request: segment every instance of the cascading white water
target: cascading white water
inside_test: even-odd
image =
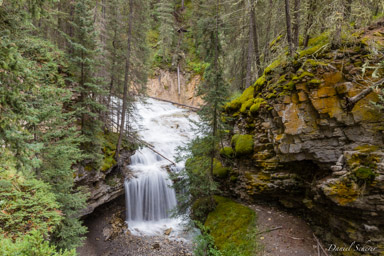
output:
[[[176,207],[177,202],[175,192],[171,187],[172,183],[169,179],[167,171],[165,167],[172,163],[148,148],[142,148],[135,153],[131,158],[131,163],[129,167],[135,174],[136,178],[125,181],[126,203],[126,212],[128,227],[133,234],[140,235],[152,235],[161,234],[165,229],[172,228],[173,231],[180,229],[180,219],[170,219],[170,211]],[[193,136],[193,132],[190,124],[189,118],[196,119],[196,115],[187,110],[176,107],[169,103],[148,99],[146,104],[138,102],[136,106],[140,119],[137,123],[140,137],[147,142],[152,145],[157,152],[174,162],[177,148],[190,140]],[[177,171],[184,167],[184,163],[180,163],[172,167],[172,171]]]

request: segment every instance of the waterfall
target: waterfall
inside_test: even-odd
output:
[[[184,167],[184,163],[179,163],[175,166],[170,166],[171,162],[168,160],[175,161],[177,147],[181,146],[192,138],[193,134],[190,124],[189,119],[197,119],[196,115],[187,110],[176,107],[169,103],[148,99],[146,104],[138,102],[136,105],[137,113],[140,118],[135,127],[139,132],[140,137],[153,146],[156,151],[168,159],[164,158],[149,148],[145,147],[138,150],[131,158],[131,162],[129,169],[133,171],[135,178],[125,181],[126,205],[126,219],[129,229],[133,234],[140,235],[152,235],[161,234],[165,229],[172,228],[173,231],[180,229],[180,219],[171,218],[171,212],[177,205],[176,194],[172,187],[172,182],[169,178],[166,167],[172,171],[178,171]]]
[[[127,212],[127,221],[158,221],[164,219],[169,218],[169,211],[175,208],[177,203],[174,190],[170,187],[172,184],[165,173],[159,171],[151,173],[148,175],[144,175],[139,178],[125,183]]]

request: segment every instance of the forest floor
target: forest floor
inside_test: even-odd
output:
[[[259,256],[313,256],[318,255],[317,248],[317,243],[314,238],[312,230],[306,222],[300,218],[284,211],[279,210],[275,207],[262,205],[247,205],[257,213],[258,219],[257,221],[259,233],[258,239],[260,244],[262,244],[262,249]]]
[[[132,236],[127,229],[124,221],[124,196],[113,202],[97,209],[83,222],[89,229],[84,245],[76,250],[80,256],[183,256],[192,255],[192,244],[170,239],[165,235],[161,236]],[[257,213],[258,217],[258,230],[263,233],[258,235],[259,243],[263,245],[259,256],[312,256],[317,255],[316,242],[313,237],[311,229],[305,221],[297,217],[271,206],[259,205],[247,205]],[[271,230],[275,228],[279,229]]]

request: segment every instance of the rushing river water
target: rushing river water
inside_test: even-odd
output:
[[[154,149],[168,159],[166,159],[148,148],[140,148],[131,158],[131,165],[128,167],[135,173],[135,178],[125,181],[127,216],[128,229],[135,235],[162,235],[166,229],[172,228],[171,236],[177,236],[182,227],[180,219],[170,218],[170,211],[175,208],[177,204],[176,195],[165,167],[171,164],[170,160],[174,162],[178,147],[189,141],[193,136],[191,124],[189,119],[197,119],[196,114],[187,110],[179,108],[169,103],[148,99],[146,104],[139,102],[136,105],[139,118],[136,129],[138,129],[141,139],[152,145]],[[172,171],[179,171],[184,167],[184,163],[180,162],[170,167]]]

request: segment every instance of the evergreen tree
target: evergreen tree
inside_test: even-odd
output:
[[[131,135],[132,132],[130,126],[133,120],[134,94],[140,95],[145,91],[145,87],[147,80],[147,68],[148,50],[146,40],[146,33],[148,29],[148,21],[146,15],[148,9],[148,5],[138,0],[130,0],[128,5],[125,10],[126,10],[128,19],[126,23],[127,38],[125,62],[124,81],[122,103],[121,120],[119,132],[119,136],[116,149],[116,159],[118,159],[122,141],[125,134]]]
[[[217,191],[217,187],[213,177],[215,169],[219,168],[217,158],[218,154],[217,150],[221,137],[221,132],[224,128],[221,119],[221,113],[223,105],[228,96],[228,90],[227,85],[223,78],[223,73],[221,65],[221,52],[220,29],[222,25],[219,15],[220,6],[219,1],[211,0],[199,4],[200,9],[204,14],[203,18],[197,23],[197,29],[201,39],[200,43],[206,47],[201,53],[205,62],[209,64],[204,73],[204,78],[199,87],[199,92],[205,103],[199,112],[200,121],[198,125],[198,136],[188,147],[189,152],[185,170],[188,178],[180,183],[187,187],[191,197],[182,197],[181,211],[185,211],[188,205],[192,205],[192,215],[199,219],[203,218],[206,213],[214,208],[215,203],[213,197]]]
[[[94,15],[92,11],[92,0],[80,0],[73,3],[73,19],[70,24],[73,28],[73,36],[66,35],[69,45],[70,69],[75,78],[70,80],[75,86],[73,87],[76,98],[73,106],[79,119],[81,128],[81,132],[84,137],[82,145],[87,162],[91,162],[97,170],[100,165],[100,159],[102,158],[100,152],[101,144],[99,136],[101,129],[101,122],[98,120],[99,112],[105,110],[98,100],[103,93],[100,79],[95,78],[96,56],[98,51],[97,40],[97,33],[94,24]]]
[[[159,43],[161,46],[161,55],[163,59],[163,62],[167,63],[171,61],[172,57],[173,47],[173,43],[175,35],[175,21],[173,13],[174,13],[174,3],[171,1],[164,0],[160,0],[156,5],[156,15],[159,22]]]

